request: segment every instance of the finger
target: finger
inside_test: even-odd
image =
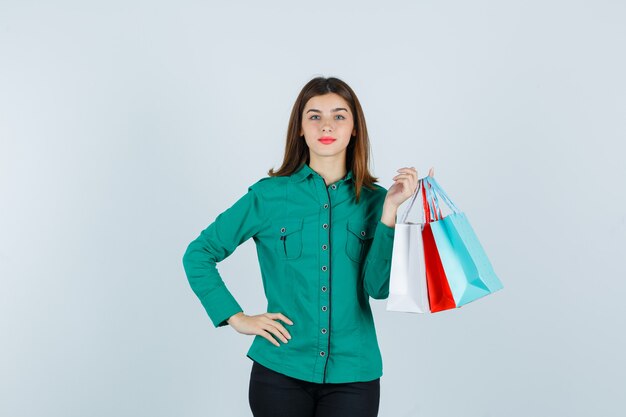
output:
[[[431,177],[434,176],[434,167],[431,167],[429,171],[429,174]]]
[[[410,180],[407,178],[401,178],[396,181],[402,183],[403,187],[403,191],[411,191],[413,194],[415,191],[415,187],[412,187]]]
[[[394,180],[398,178],[409,178],[414,181],[417,181],[418,178],[416,173],[402,173],[397,175],[392,178]]]
[[[293,325],[293,322],[288,318],[281,313],[272,313],[274,318],[277,318],[288,324]]]
[[[412,181],[412,177],[411,177],[408,175],[397,175],[392,179],[395,181]]]
[[[261,336],[265,338],[269,341],[276,346],[280,346],[280,344],[266,331],[262,329],[261,329],[260,333],[257,333]]]
[[[272,321],[272,323],[268,323],[264,329],[270,332],[276,336],[285,343],[289,343],[286,337],[278,330],[276,326],[275,327],[276,322]]]
[[[417,186],[418,180],[417,176],[412,174],[400,174],[396,176],[392,179],[394,180],[402,178],[409,180],[410,188],[415,191]]]
[[[284,326],[280,323],[276,321],[275,320],[275,325],[280,332],[286,337],[289,339],[291,339],[292,338],[290,334]]]
[[[268,324],[273,326],[277,328],[284,336],[290,339],[291,339],[291,335],[289,333],[285,328],[280,322],[274,320],[270,320],[270,321]]]
[[[398,170],[398,172],[406,174],[408,174],[415,177],[416,179],[418,176],[418,172],[415,168],[411,167],[412,168],[403,168]]]
[[[278,325],[284,329],[280,323],[268,317],[262,317],[263,328],[271,332],[277,336],[285,343],[287,343],[287,340],[283,334],[278,328]],[[275,313],[268,313],[268,315],[272,315]],[[291,338],[290,336],[289,334],[289,338]]]
[[[411,167],[412,168],[401,168],[397,170],[397,172],[413,174],[417,175],[417,171],[415,168]]]

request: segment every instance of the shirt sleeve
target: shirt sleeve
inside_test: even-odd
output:
[[[185,272],[189,283],[193,291],[200,300],[208,315],[216,328],[227,325],[227,319],[233,315],[243,310],[226,286],[217,269],[216,264],[230,255],[242,243],[260,231],[265,219],[259,194],[250,186],[247,193],[215,218],[214,222],[201,232],[199,236],[188,245],[182,259]]]
[[[388,226],[379,219],[374,234],[373,240],[369,250],[366,256],[363,268],[363,288],[368,295],[375,299],[384,299],[388,297],[389,293],[389,285],[394,234],[396,228]]]

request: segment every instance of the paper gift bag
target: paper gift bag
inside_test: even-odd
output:
[[[443,267],[431,226],[433,223],[432,215],[437,219],[437,214],[435,205],[428,202],[426,184],[422,181],[422,196],[425,218],[425,223],[423,227],[422,233],[427,284],[430,309],[432,313],[456,308],[457,306],[447,279],[446,272]]]
[[[426,195],[425,199],[429,204],[429,212],[440,213],[439,197],[452,210],[451,214],[443,217],[439,216],[433,221],[428,224],[433,237],[433,242],[425,238],[431,246],[435,245],[450,289],[457,307],[460,307],[470,302],[501,289],[503,285],[495,273],[482,246],[479,241],[465,214],[461,212],[432,176],[423,177],[423,191]]]
[[[414,223],[406,221],[409,212],[418,193],[419,185],[416,192],[399,220],[395,225],[390,277],[389,294],[387,301],[386,310],[393,311],[419,313],[430,313],[428,294],[422,237],[422,231],[423,223]]]

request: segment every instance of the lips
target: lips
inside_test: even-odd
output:
[[[320,142],[324,144],[328,144],[332,143],[337,139],[335,139],[331,137],[323,137],[319,139]]]

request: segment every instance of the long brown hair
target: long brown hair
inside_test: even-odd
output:
[[[369,172],[369,158],[370,150],[369,141],[364,114],[359,101],[353,90],[343,81],[334,77],[316,77],[308,82],[302,89],[293,106],[288,126],[284,156],[281,167],[275,172],[273,168],[268,171],[268,176],[288,176],[295,172],[304,162],[309,163],[309,149],[303,137],[299,133],[302,123],[302,114],[306,104],[312,97],[329,93],[335,93],[342,97],[349,104],[354,120],[354,125],[357,135],[352,137],[346,150],[346,170],[352,169],[355,188],[356,200],[358,204],[362,185],[374,191],[374,183],[379,180]]]

